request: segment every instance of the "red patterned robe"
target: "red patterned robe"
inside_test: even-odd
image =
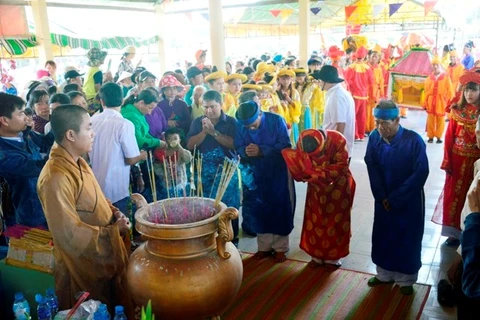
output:
[[[453,227],[460,230],[460,222],[461,212],[464,206],[468,189],[473,179],[474,162],[480,158],[480,150],[477,148],[476,141],[475,131],[477,119],[480,114],[480,110],[474,105],[467,104],[464,108],[452,108],[451,111],[452,118],[449,123],[445,136],[444,158],[440,168],[447,171],[445,185],[434,213],[432,221],[438,224],[445,226]]]
[[[297,144],[297,149],[284,149],[282,153],[292,177],[297,181],[308,182],[304,221],[301,236],[300,248],[314,258],[326,260],[336,260],[348,255],[351,232],[351,212],[356,185],[349,168],[345,137],[336,131],[326,130],[326,138],[323,150],[319,147],[314,151],[308,154],[303,151],[301,139],[309,134],[318,141],[322,141],[323,137],[321,131],[312,129],[303,131]]]

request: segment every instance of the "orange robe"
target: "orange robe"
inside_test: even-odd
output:
[[[374,81],[370,90],[371,94],[368,101],[367,105],[366,124],[366,129],[365,127],[366,132],[372,132],[375,128],[373,113],[373,109],[381,98],[385,96],[384,89],[384,79],[383,70],[380,65],[372,66],[370,65],[372,69],[373,73],[373,79]]]
[[[476,106],[468,104],[464,107],[451,108],[451,113],[452,117],[449,123],[445,136],[444,157],[440,168],[447,172],[444,188],[433,215],[432,221],[438,224],[455,228],[460,230],[460,219],[462,210],[464,206],[468,189],[473,179],[474,165],[475,161],[480,159],[480,150],[477,148],[476,141],[475,131],[477,119],[480,115],[480,112]]]
[[[457,64],[453,66],[449,65],[447,69],[447,73],[449,76],[451,80],[453,88],[456,92],[460,90],[460,85],[459,80],[460,76],[464,74],[465,69],[463,65],[464,64],[458,63]]]
[[[343,135],[333,130],[326,130],[326,139],[324,149],[320,151],[320,148],[308,154],[303,151],[301,140],[297,143],[297,149],[283,149],[282,153],[292,177],[297,181],[307,182],[308,186],[305,207],[305,213],[300,242],[300,248],[314,258],[326,260],[336,260],[348,255],[351,232],[351,212],[356,186],[355,181],[349,169],[348,158],[348,153],[346,149],[346,141]],[[310,135],[314,136],[323,134],[318,130],[309,130],[302,132],[300,138]]]
[[[366,116],[367,102],[370,96],[372,95],[370,91],[374,82],[373,77],[373,72],[370,66],[365,62],[356,62],[345,69],[345,79],[348,84],[349,90],[354,98],[355,106],[355,114],[356,118],[355,125],[355,139],[363,140],[365,136]]]
[[[427,112],[427,135],[429,139],[438,138],[436,139],[441,139],[443,135],[445,127],[445,120],[444,118],[447,104],[454,96],[454,92],[450,78],[447,74],[443,73],[436,77],[432,74],[425,79],[425,104],[424,106]]]
[[[72,308],[76,302],[75,295],[82,290],[90,293],[89,298],[100,301],[113,309],[115,305],[124,305],[128,318],[133,317],[133,304],[127,287],[126,276],[128,260],[128,252],[117,226],[112,223],[115,219],[113,213],[118,210],[110,204],[105,197],[94,176],[93,172],[85,160],[81,157],[76,163],[67,151],[56,143],[52,149],[50,157],[40,174],[37,186],[38,194],[44,210],[48,225],[53,237],[55,261],[55,285],[60,311]]]

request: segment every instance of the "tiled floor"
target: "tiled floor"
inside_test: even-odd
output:
[[[441,227],[431,222],[431,217],[444,184],[445,174],[440,168],[443,155],[443,144],[426,144],[430,167],[430,173],[425,187],[426,199],[426,215],[425,231],[423,239],[422,258],[423,265],[419,272],[419,283],[432,285],[432,289],[423,313],[421,319],[456,319],[456,309],[441,307],[436,300],[436,285],[440,279],[445,278],[445,274],[452,259],[455,249],[443,246],[445,238],[440,236]],[[375,273],[375,266],[371,260],[371,235],[373,223],[373,197],[370,190],[366,166],[363,160],[367,143],[366,141],[355,144],[351,167],[357,186],[352,216],[352,237],[350,247],[350,255],[343,260],[343,267],[349,269],[371,273]],[[295,227],[290,236],[290,250],[287,255],[288,258],[310,261],[310,257],[299,248],[299,241],[303,218],[303,213],[306,191],[306,184],[297,183],[296,187],[297,199],[297,205],[295,219]],[[426,115],[424,111],[418,111],[410,110],[407,119],[402,119],[401,124],[405,127],[416,131],[425,137],[425,129]],[[248,236],[241,236],[239,249],[248,252],[256,252],[256,239]]]

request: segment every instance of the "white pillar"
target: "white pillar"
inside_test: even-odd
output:
[[[216,66],[218,70],[224,71],[226,70],[225,61],[225,46],[224,27],[223,23],[222,2],[221,0],[209,0],[209,14],[210,32],[211,46],[212,66]]]
[[[53,51],[51,39],[50,35],[49,22],[47,12],[46,0],[31,0],[30,4],[32,8],[35,27],[35,32],[37,41],[39,44],[37,48],[38,49],[40,66],[44,66],[45,62],[48,60],[53,60]]]
[[[310,21],[310,0],[299,0],[299,44],[300,46],[299,51],[300,67],[307,67],[307,63],[309,56],[309,43]]]
[[[166,62],[166,56],[164,39],[165,31],[165,20],[166,18],[164,8],[164,4],[155,5],[155,17],[157,29],[157,36],[159,37],[158,42],[158,50],[160,69],[160,74],[157,75],[160,76],[167,71]]]

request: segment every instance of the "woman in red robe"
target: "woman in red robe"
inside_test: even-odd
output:
[[[461,232],[460,225],[461,212],[464,206],[468,189],[473,179],[474,162],[480,158],[480,149],[477,149],[475,131],[477,120],[480,114],[480,67],[466,72],[460,78],[460,84],[464,87],[459,101],[451,107],[451,112],[452,118],[449,123],[445,136],[444,158],[440,168],[446,171],[446,179],[443,191],[441,195],[433,216],[432,221],[442,225],[442,236],[447,236],[446,244],[452,246],[458,246]]]
[[[302,132],[296,150],[290,149],[283,149],[282,153],[292,177],[297,181],[308,182],[308,187],[305,208],[305,214],[301,237],[300,247],[313,258],[309,265],[313,268],[325,263],[337,267],[341,265],[340,259],[349,254],[351,212],[356,185],[349,168],[349,158],[346,146],[346,141],[343,135],[336,131],[330,130],[318,130],[310,129]]]

